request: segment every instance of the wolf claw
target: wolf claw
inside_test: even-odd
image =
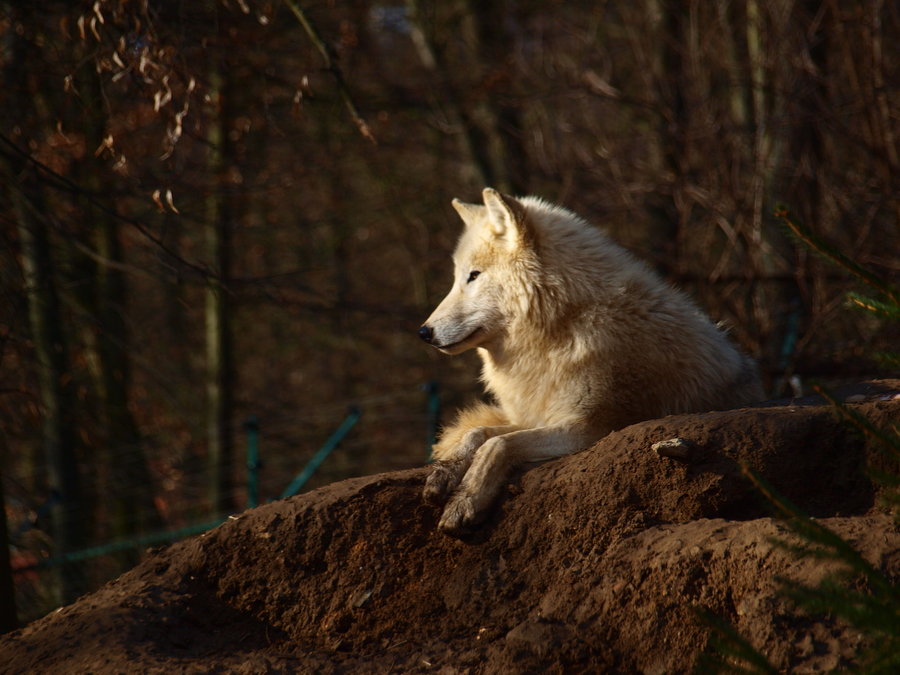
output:
[[[445,503],[450,495],[459,483],[460,477],[458,471],[455,471],[452,465],[441,463],[437,463],[431,473],[426,480],[425,486],[423,490],[423,499],[428,503],[435,505],[441,505]]]
[[[479,520],[475,506],[471,498],[464,495],[457,495],[446,506],[438,525],[441,530],[447,534],[459,536],[468,533]]]

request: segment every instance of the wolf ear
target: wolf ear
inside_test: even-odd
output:
[[[514,198],[503,194],[491,188],[484,188],[483,193],[484,206],[487,208],[492,230],[496,237],[503,240],[512,245],[521,245],[532,240],[530,229],[528,225],[524,206]]]
[[[481,205],[467,203],[454,198],[451,203],[467,227],[477,223],[485,207]]]

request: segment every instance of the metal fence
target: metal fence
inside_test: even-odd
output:
[[[2,610],[12,607],[19,624],[25,624],[72,600],[79,595],[90,592],[133,566],[148,549],[202,533],[222,523],[229,516],[198,518],[183,526],[112,539],[74,550],[61,552],[55,551],[46,521],[56,496],[51,494],[39,506],[30,505],[24,497],[24,488],[5,475],[4,481],[13,485],[7,490],[4,502],[9,544],[9,570],[0,569],[0,583],[7,583],[14,588],[13,598],[5,597]],[[332,453],[346,441],[363,414],[362,406],[354,405],[326,439],[281,491],[267,500],[282,499],[298,494],[321,468]],[[246,506],[252,508],[260,504],[260,473],[262,469],[263,428],[257,417],[250,417],[242,424],[245,443],[245,481],[241,488]],[[430,382],[422,388],[427,395],[424,419],[426,426],[424,459],[429,460],[439,423],[440,403],[438,383]],[[197,476],[195,490],[201,490],[206,480]]]

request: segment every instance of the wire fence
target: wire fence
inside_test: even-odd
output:
[[[76,550],[61,551],[54,545],[50,516],[59,499],[57,494],[36,495],[28,486],[34,484],[35,475],[4,473],[3,483],[9,539],[9,556],[15,604],[20,625],[31,621],[85,593],[91,592],[136,564],[149,548],[160,546],[207,531],[223,522],[229,514],[210,515],[206,491],[211,468],[191,457],[176,465],[159,449],[121,447],[116,449],[118,466],[127,461],[145,461],[153,468],[154,508],[162,517],[164,527],[146,531],[147,513],[134,513],[131,521],[123,524],[133,532],[128,536],[110,536],[109,514],[102,500],[114,476],[85,470],[85,492],[90,496],[94,520],[92,542]],[[420,430],[421,443],[417,463],[430,461],[430,450],[438,429],[440,410],[439,386],[434,381],[415,389],[419,397],[425,393],[425,405],[415,410],[396,404],[410,399],[410,389],[363,397],[351,407],[330,405],[306,411],[303,416],[276,416],[264,424],[254,415],[235,425],[234,435],[242,440],[243,452],[232,460],[235,503],[251,508],[274,499],[287,498],[313,486],[358,473],[361,464],[345,458],[364,450],[369,442],[358,424],[369,413],[387,428],[398,423]],[[300,455],[291,449],[311,446],[309,432],[298,431],[313,420],[316,428],[332,427],[330,433],[319,438],[317,451]]]

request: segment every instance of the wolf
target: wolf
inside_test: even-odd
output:
[[[764,399],[756,363],[733,346],[722,331],[683,293],[670,286],[648,267],[598,229],[570,211],[533,196],[513,198],[486,187],[481,205],[452,201],[465,226],[454,252],[454,286],[418,331],[420,339],[450,356],[475,348],[483,361],[482,382],[496,403],[481,403],[462,411],[454,423],[444,429],[432,452],[436,461],[423,489],[425,501],[444,506],[438,528],[456,537],[468,532],[484,518],[514,466],[551,459],[587,448],[611,432],[637,422],[673,414],[741,407]]]

